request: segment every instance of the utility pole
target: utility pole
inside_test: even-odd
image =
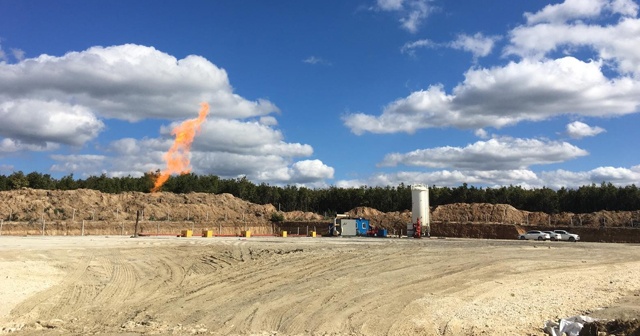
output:
[[[136,213],[136,220],[135,224],[134,235],[133,237],[138,237],[139,220],[140,218],[140,210],[137,210]]]

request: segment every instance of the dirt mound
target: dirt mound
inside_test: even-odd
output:
[[[139,210],[143,220],[156,221],[229,221],[268,224],[272,214],[278,211],[271,204],[263,205],[253,204],[228,194],[191,193],[187,194],[129,192],[118,194],[110,194],[84,189],[65,191],[23,189],[21,190],[0,192],[0,219],[7,221],[31,222],[48,221],[110,221],[135,220]]]
[[[640,321],[636,320],[620,321],[622,320],[602,321],[598,321],[585,324],[582,330],[580,331],[579,336],[589,336],[612,335],[640,336]]]
[[[515,224],[523,223],[526,219],[526,212],[521,211],[509,205],[502,204],[474,203],[470,204],[462,203],[456,203],[438,206],[433,210],[431,218],[433,221],[452,222],[473,222],[496,223],[504,223]]]
[[[382,212],[372,208],[366,207],[357,207],[346,213],[353,218],[364,218],[369,219],[371,224],[381,228],[394,229],[399,229],[406,228],[406,224],[411,222],[411,213],[408,209],[402,212]]]
[[[454,203],[430,208],[430,221],[435,222],[449,223],[502,224],[510,224],[545,227],[588,227],[592,228],[605,227],[640,227],[640,211],[602,211],[584,214],[577,214],[566,212],[555,214],[549,214],[541,212],[534,212],[519,210],[510,205],[502,204],[476,203]],[[411,212],[407,210],[403,212],[394,212],[384,213],[372,208],[358,207],[347,213],[353,217],[361,217],[370,219],[372,223],[385,228],[394,228],[399,229],[406,228],[406,224],[411,223]]]
[[[324,220],[324,216],[315,213],[309,212],[296,211],[293,211],[289,212],[284,212],[283,215],[285,221],[320,221]]]

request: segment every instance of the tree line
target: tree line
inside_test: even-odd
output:
[[[258,204],[270,204],[282,211],[309,211],[330,216],[348,211],[356,207],[363,206],[374,208],[384,212],[411,210],[411,185],[399,184],[398,186],[346,188],[330,187],[313,189],[296,185],[278,186],[270,185],[265,183],[255,184],[245,177],[233,179],[222,179],[214,175],[198,175],[190,173],[170,177],[162,188],[163,192],[182,193],[198,192],[217,194],[228,193],[247,201]],[[505,186],[497,188],[479,188],[465,184],[457,187],[429,187],[430,206],[458,203],[477,203],[508,204],[521,210],[555,213],[564,212],[585,213],[603,210],[616,211],[633,211],[640,210],[640,190],[634,185],[616,187],[610,183],[603,182],[599,185],[593,184],[573,189],[562,188],[557,191],[549,188],[525,189],[519,186]],[[158,173],[147,173],[140,177],[108,177],[104,174],[77,180],[72,174],[57,179],[48,174],[33,172],[27,174],[19,171],[6,176],[0,174],[0,192],[25,188],[57,190],[93,189],[106,193],[139,192],[150,192]]]

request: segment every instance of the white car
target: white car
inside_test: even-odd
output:
[[[553,241],[557,241],[561,240],[561,236],[560,234],[553,231],[543,231],[543,233],[545,233],[549,234],[551,240]]]
[[[523,234],[522,234],[517,237],[521,240],[549,240],[551,239],[550,235],[541,231],[535,230],[531,230]]]
[[[580,236],[577,234],[573,234],[568,232],[564,230],[555,230],[553,231],[561,236],[560,240],[567,241],[575,242],[579,240],[580,240]]]

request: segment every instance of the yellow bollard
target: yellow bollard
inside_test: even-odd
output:
[[[251,236],[251,231],[249,230],[245,231],[241,231],[241,236],[246,238],[250,238]]]
[[[283,237],[287,237],[287,231],[282,231],[281,236]]]
[[[311,237],[315,238],[316,236],[316,232],[315,231],[311,231],[310,234]]]
[[[193,231],[191,230],[182,230],[181,236],[184,237],[192,237],[193,233]]]
[[[202,233],[202,237],[207,238],[211,238],[213,235],[213,231],[211,230],[203,230]]]

